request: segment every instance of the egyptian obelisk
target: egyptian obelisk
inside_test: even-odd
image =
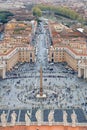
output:
[[[42,98],[40,99],[46,98],[46,94],[43,93],[43,85],[42,81],[43,77],[42,72],[42,67],[40,67],[40,87],[39,94],[36,95],[36,98]]]
[[[40,96],[44,95],[43,94],[43,90],[42,81],[42,66],[40,69]]]

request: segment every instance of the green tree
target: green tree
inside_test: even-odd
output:
[[[42,11],[49,11],[49,12],[53,11],[54,13],[54,14],[63,16],[71,19],[81,21],[82,23],[83,19],[76,11],[75,11],[67,7],[59,6],[61,7],[53,6],[45,5],[39,4],[41,5],[37,5],[36,8],[38,8]],[[35,7],[34,6],[34,8],[35,8]]]
[[[0,11],[0,22],[5,23],[7,23],[9,19],[9,16],[13,16],[13,14],[11,12],[7,11]]]
[[[41,17],[42,16],[42,12],[40,8],[36,7],[34,7],[33,10],[33,15],[37,17]]]

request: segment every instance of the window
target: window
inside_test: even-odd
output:
[[[54,57],[54,54],[52,52],[52,57]]]
[[[30,57],[32,57],[32,53],[30,53]]]
[[[32,62],[32,59],[30,59],[30,62]]]

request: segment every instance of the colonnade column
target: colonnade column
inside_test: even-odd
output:
[[[86,79],[87,77],[87,68],[84,68],[84,79]]]
[[[2,73],[2,78],[4,79],[6,76],[6,70],[7,69],[3,68]]]
[[[81,75],[81,69],[82,68],[78,67],[78,76],[80,79]]]
[[[87,66],[85,70],[86,76],[87,79]]]

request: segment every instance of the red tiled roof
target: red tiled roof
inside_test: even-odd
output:
[[[13,126],[15,127],[9,126],[11,127],[0,127],[0,130],[87,130],[87,127],[77,127],[63,126]]]

